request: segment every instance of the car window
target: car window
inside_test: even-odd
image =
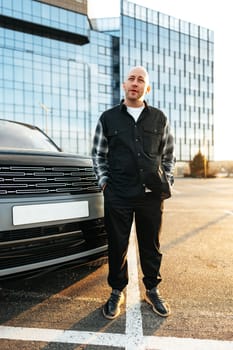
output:
[[[58,152],[60,150],[51,139],[38,128],[33,126],[17,123],[5,120],[0,120],[0,148],[15,149],[28,149],[48,151]]]

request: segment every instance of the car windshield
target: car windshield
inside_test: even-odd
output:
[[[56,152],[60,151],[53,141],[37,127],[25,124],[21,124],[16,122],[4,120],[0,120],[0,148],[5,149],[5,148],[10,149],[25,149],[49,151]]]

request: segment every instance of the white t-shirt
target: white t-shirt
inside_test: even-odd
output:
[[[144,105],[140,107],[131,107],[127,106],[127,110],[130,115],[134,117],[134,118],[136,122],[141,113],[144,108]]]

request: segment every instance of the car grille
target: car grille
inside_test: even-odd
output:
[[[100,190],[94,173],[92,167],[86,167],[82,166],[76,167],[58,167],[36,166],[2,166],[0,169],[0,195],[16,195],[39,194],[50,194],[73,193],[84,194],[100,192]]]
[[[47,227],[30,228],[11,231],[5,231],[0,233],[0,280],[1,278],[1,270],[8,269],[55,259],[68,257],[81,252],[86,252],[96,248],[101,247],[107,252],[107,237],[104,225],[103,218],[88,221],[73,223],[63,224]],[[87,255],[86,259],[91,261],[92,257]]]

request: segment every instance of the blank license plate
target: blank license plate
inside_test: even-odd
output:
[[[89,217],[89,210],[88,201],[80,201],[78,202],[72,202],[54,203],[34,205],[16,206],[13,207],[13,225],[18,225],[34,223],[47,222],[57,220],[71,219],[78,218]]]

